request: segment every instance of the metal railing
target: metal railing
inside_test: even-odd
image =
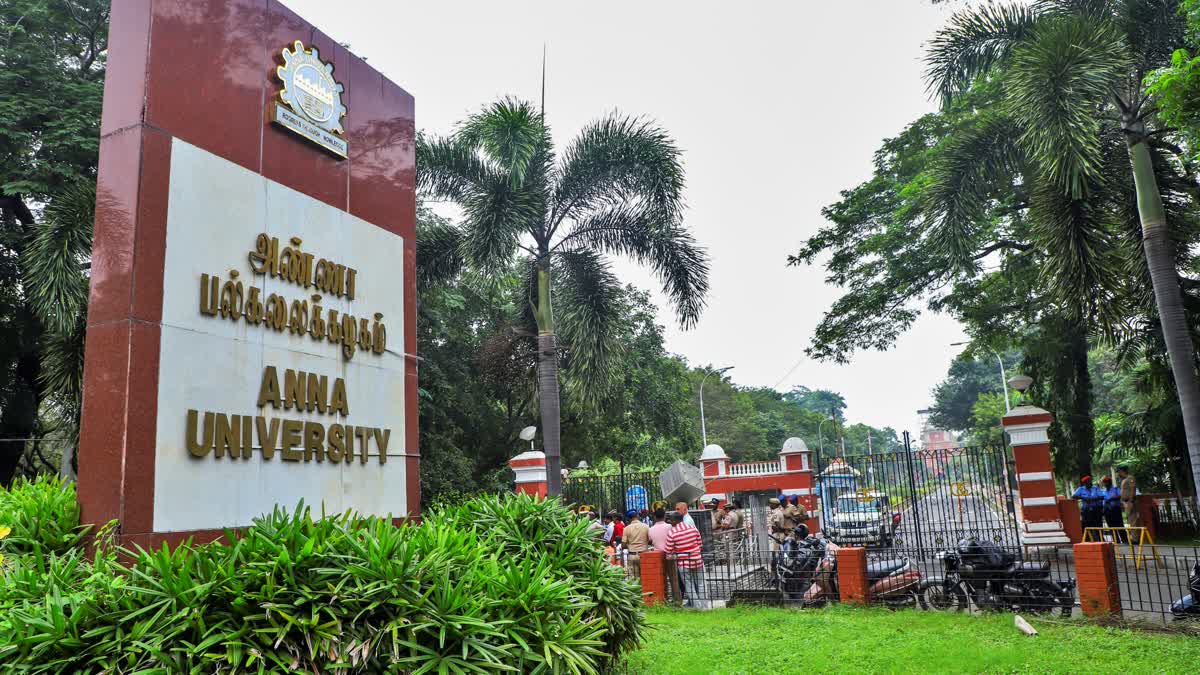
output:
[[[777,460],[773,461],[761,461],[755,462],[735,463],[728,465],[728,476],[750,476],[767,475],[781,472],[781,463]]]

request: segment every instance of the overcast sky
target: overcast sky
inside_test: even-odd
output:
[[[484,103],[506,94],[538,100],[543,42],[548,50],[546,116],[560,147],[589,121],[612,110],[651,117],[668,130],[685,153],[688,210],[685,219],[711,255],[710,304],[697,328],[682,332],[658,295],[668,348],[694,364],[732,365],[736,383],[789,389],[795,385],[832,389],[845,395],[851,420],[919,433],[918,409],[929,405],[931,388],[942,378],[964,333],[950,317],[925,315],[888,353],[862,352],[847,366],[804,359],[813,329],[840,291],[824,284],[822,268],[786,268],[786,257],[822,225],[821,208],[870,175],[872,154],[882,141],[934,106],[923,91],[921,47],[950,12],[925,0],[862,0],[766,2],[516,2],[333,0],[284,0],[288,5],[416,96],[417,128],[443,134]],[[630,264],[617,267],[625,280],[657,290],[655,278]]]

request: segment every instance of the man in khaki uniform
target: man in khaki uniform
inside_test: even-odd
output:
[[[1119,488],[1121,505],[1124,515],[1125,527],[1142,527],[1140,515],[1136,507],[1136,497],[1137,491],[1136,480],[1128,471],[1128,466],[1121,466],[1117,469],[1120,480]]]
[[[807,513],[799,507],[798,496],[794,495],[786,498],[789,502],[783,507],[785,521],[785,525],[787,529],[787,535],[791,536],[795,528],[799,526],[807,518]]]
[[[767,520],[768,532],[775,537],[782,539],[789,531],[786,526],[785,516],[784,511],[778,498],[771,498],[768,503],[770,509]],[[779,543],[772,539],[770,541],[770,547],[772,551],[778,551],[780,547]]]
[[[804,504],[800,503],[800,495],[792,495],[790,505],[793,511],[792,515],[796,518],[796,527],[804,525],[804,521],[809,519],[809,509],[804,508]]]
[[[625,527],[622,540],[628,551],[632,554],[639,554],[649,549],[649,528],[646,524],[642,522],[639,516],[636,512],[632,512],[629,524]]]

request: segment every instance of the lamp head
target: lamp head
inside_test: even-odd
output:
[[[524,441],[532,441],[537,431],[537,426],[528,426],[523,428],[519,434],[520,439]]]
[[[1026,390],[1032,385],[1033,381],[1031,377],[1021,374],[1014,376],[1007,381],[1008,386],[1020,392],[1020,396],[1018,404],[1023,405],[1025,401]]]

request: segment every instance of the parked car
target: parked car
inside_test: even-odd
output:
[[[835,506],[825,530],[827,537],[838,545],[891,546],[902,517],[900,512],[892,510],[888,495],[878,492],[871,492],[863,494],[848,494],[839,496],[835,502]]]

